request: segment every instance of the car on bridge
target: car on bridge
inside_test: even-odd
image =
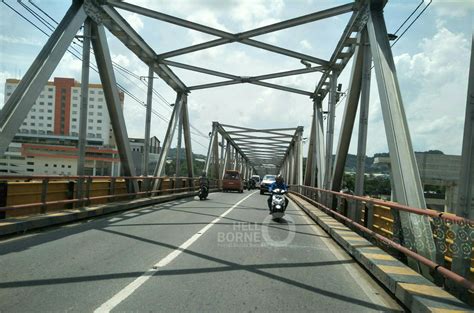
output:
[[[260,180],[261,180],[259,175],[253,175],[252,174],[251,179],[255,181],[255,186],[256,188],[260,188]]]
[[[226,170],[223,179],[222,184],[222,188],[224,192],[232,191],[233,190],[243,193],[244,185],[239,171],[233,170]]]
[[[276,175],[265,175],[262,180],[260,184],[260,194],[262,195],[266,192],[268,192],[268,190],[271,184],[276,181]]]

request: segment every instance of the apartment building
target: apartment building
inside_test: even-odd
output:
[[[21,126],[4,157],[0,159],[0,174],[41,175],[76,175],[78,155],[77,145],[79,132],[79,128],[81,92],[81,84],[73,79],[69,78],[56,78],[46,84]],[[118,173],[119,160],[109,116],[101,84],[89,84],[87,122],[86,175],[111,175]],[[7,79],[5,87],[5,103],[21,81],[15,79]],[[124,95],[120,92],[120,99],[123,107]]]

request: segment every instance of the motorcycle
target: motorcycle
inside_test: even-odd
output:
[[[208,194],[208,186],[207,186],[203,184],[202,185],[201,183],[200,188],[198,195],[200,200],[203,200],[207,198]]]
[[[248,181],[248,190],[250,191],[251,189],[255,189],[256,187],[256,185],[255,180],[251,179]]]
[[[273,219],[278,219],[282,218],[285,214],[286,206],[287,205],[286,200],[286,196],[285,198],[286,191],[282,189],[274,189],[272,192],[271,208],[271,212]]]

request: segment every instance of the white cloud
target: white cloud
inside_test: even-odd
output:
[[[443,1],[433,1],[432,5],[439,16],[455,18],[459,18],[468,16],[472,16],[474,8],[474,2],[467,0],[445,0]],[[424,2],[428,2],[427,0]]]
[[[124,16],[127,21],[132,27],[135,31],[139,31],[143,29],[144,25],[143,21],[142,20],[138,14],[134,13],[132,14],[128,14]]]
[[[43,42],[38,40],[34,38],[30,38],[15,36],[10,36],[2,34],[0,34],[0,43],[11,44],[34,45],[32,46],[42,46]]]
[[[308,50],[312,50],[312,46],[310,42],[308,40],[304,39],[305,40],[302,40],[301,39],[300,44],[302,48]]]
[[[231,17],[242,26],[242,31],[254,28],[276,22],[282,11],[285,5],[283,0],[273,0],[269,1],[259,0],[255,0],[253,1],[241,1],[235,6],[231,10]]]
[[[424,38],[419,45],[421,52],[411,55],[406,53],[395,57],[398,75],[400,82],[413,142],[415,150],[422,151],[432,149],[438,149],[450,154],[460,154],[461,150],[463,119],[465,107],[468,70],[469,64],[470,43],[464,34],[452,32],[438,23],[437,33],[431,38]]]

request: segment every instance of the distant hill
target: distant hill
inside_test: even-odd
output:
[[[175,148],[170,148],[170,149],[167,156],[168,159],[175,159],[176,157],[176,153],[177,149]],[[197,154],[193,153],[193,159],[206,159],[206,156],[201,154]],[[180,155],[180,159],[183,160],[186,158],[185,152],[185,148],[181,148]]]

